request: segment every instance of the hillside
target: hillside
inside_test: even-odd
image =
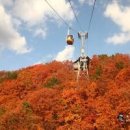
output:
[[[54,61],[50,63],[36,65],[22,69],[17,71],[7,72],[1,71],[0,74],[0,130],[94,130],[94,124],[100,130],[120,130],[120,124],[118,123],[117,116],[119,112],[129,113],[130,109],[130,58],[128,55],[120,54],[110,56],[104,55],[94,56],[91,60],[90,73],[90,79],[88,80],[84,77],[80,76],[80,80],[77,84],[76,79],[76,74],[73,69],[71,62],[66,62],[62,63]]]

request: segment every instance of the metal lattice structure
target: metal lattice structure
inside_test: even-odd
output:
[[[79,31],[78,36],[81,41],[81,47],[80,56],[77,61],[74,62],[74,69],[77,70],[77,81],[78,81],[81,74],[86,73],[83,75],[87,77],[88,78],[89,78],[89,74],[88,72],[89,66],[88,68],[89,57],[86,55],[85,50],[85,42],[88,37],[88,33],[86,32],[80,32]]]

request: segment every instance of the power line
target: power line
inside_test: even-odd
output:
[[[48,1],[49,0],[45,0],[45,1],[48,5],[56,14],[64,23],[68,28],[72,28],[70,29],[77,32],[76,30],[71,27],[70,26],[59,14]]]
[[[96,1],[97,0],[94,0],[94,2],[92,10],[90,19],[88,27],[88,32],[89,32],[91,25],[92,20],[95,7]]]
[[[69,3],[74,15],[77,22],[81,30],[83,30],[77,16],[71,3],[71,0],[68,0]]]

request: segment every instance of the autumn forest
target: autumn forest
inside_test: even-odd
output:
[[[125,114],[130,114],[130,56],[125,54],[116,54],[111,56],[103,55],[94,55],[91,59],[89,73],[89,79],[84,75],[86,74],[81,74],[78,83],[76,80],[76,73],[73,69],[72,62],[68,61],[63,62],[59,62],[53,61],[49,63],[44,64],[40,64],[14,71],[0,71],[0,130],[121,130],[122,127],[117,118],[118,114],[121,112]],[[129,123],[124,129],[130,130]]]

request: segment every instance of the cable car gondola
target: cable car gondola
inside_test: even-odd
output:
[[[69,45],[73,45],[74,41],[73,35],[71,34],[70,33],[70,28],[69,26],[68,33],[66,39],[67,44]]]
[[[74,41],[73,35],[67,35],[66,41],[68,45],[73,45]]]

